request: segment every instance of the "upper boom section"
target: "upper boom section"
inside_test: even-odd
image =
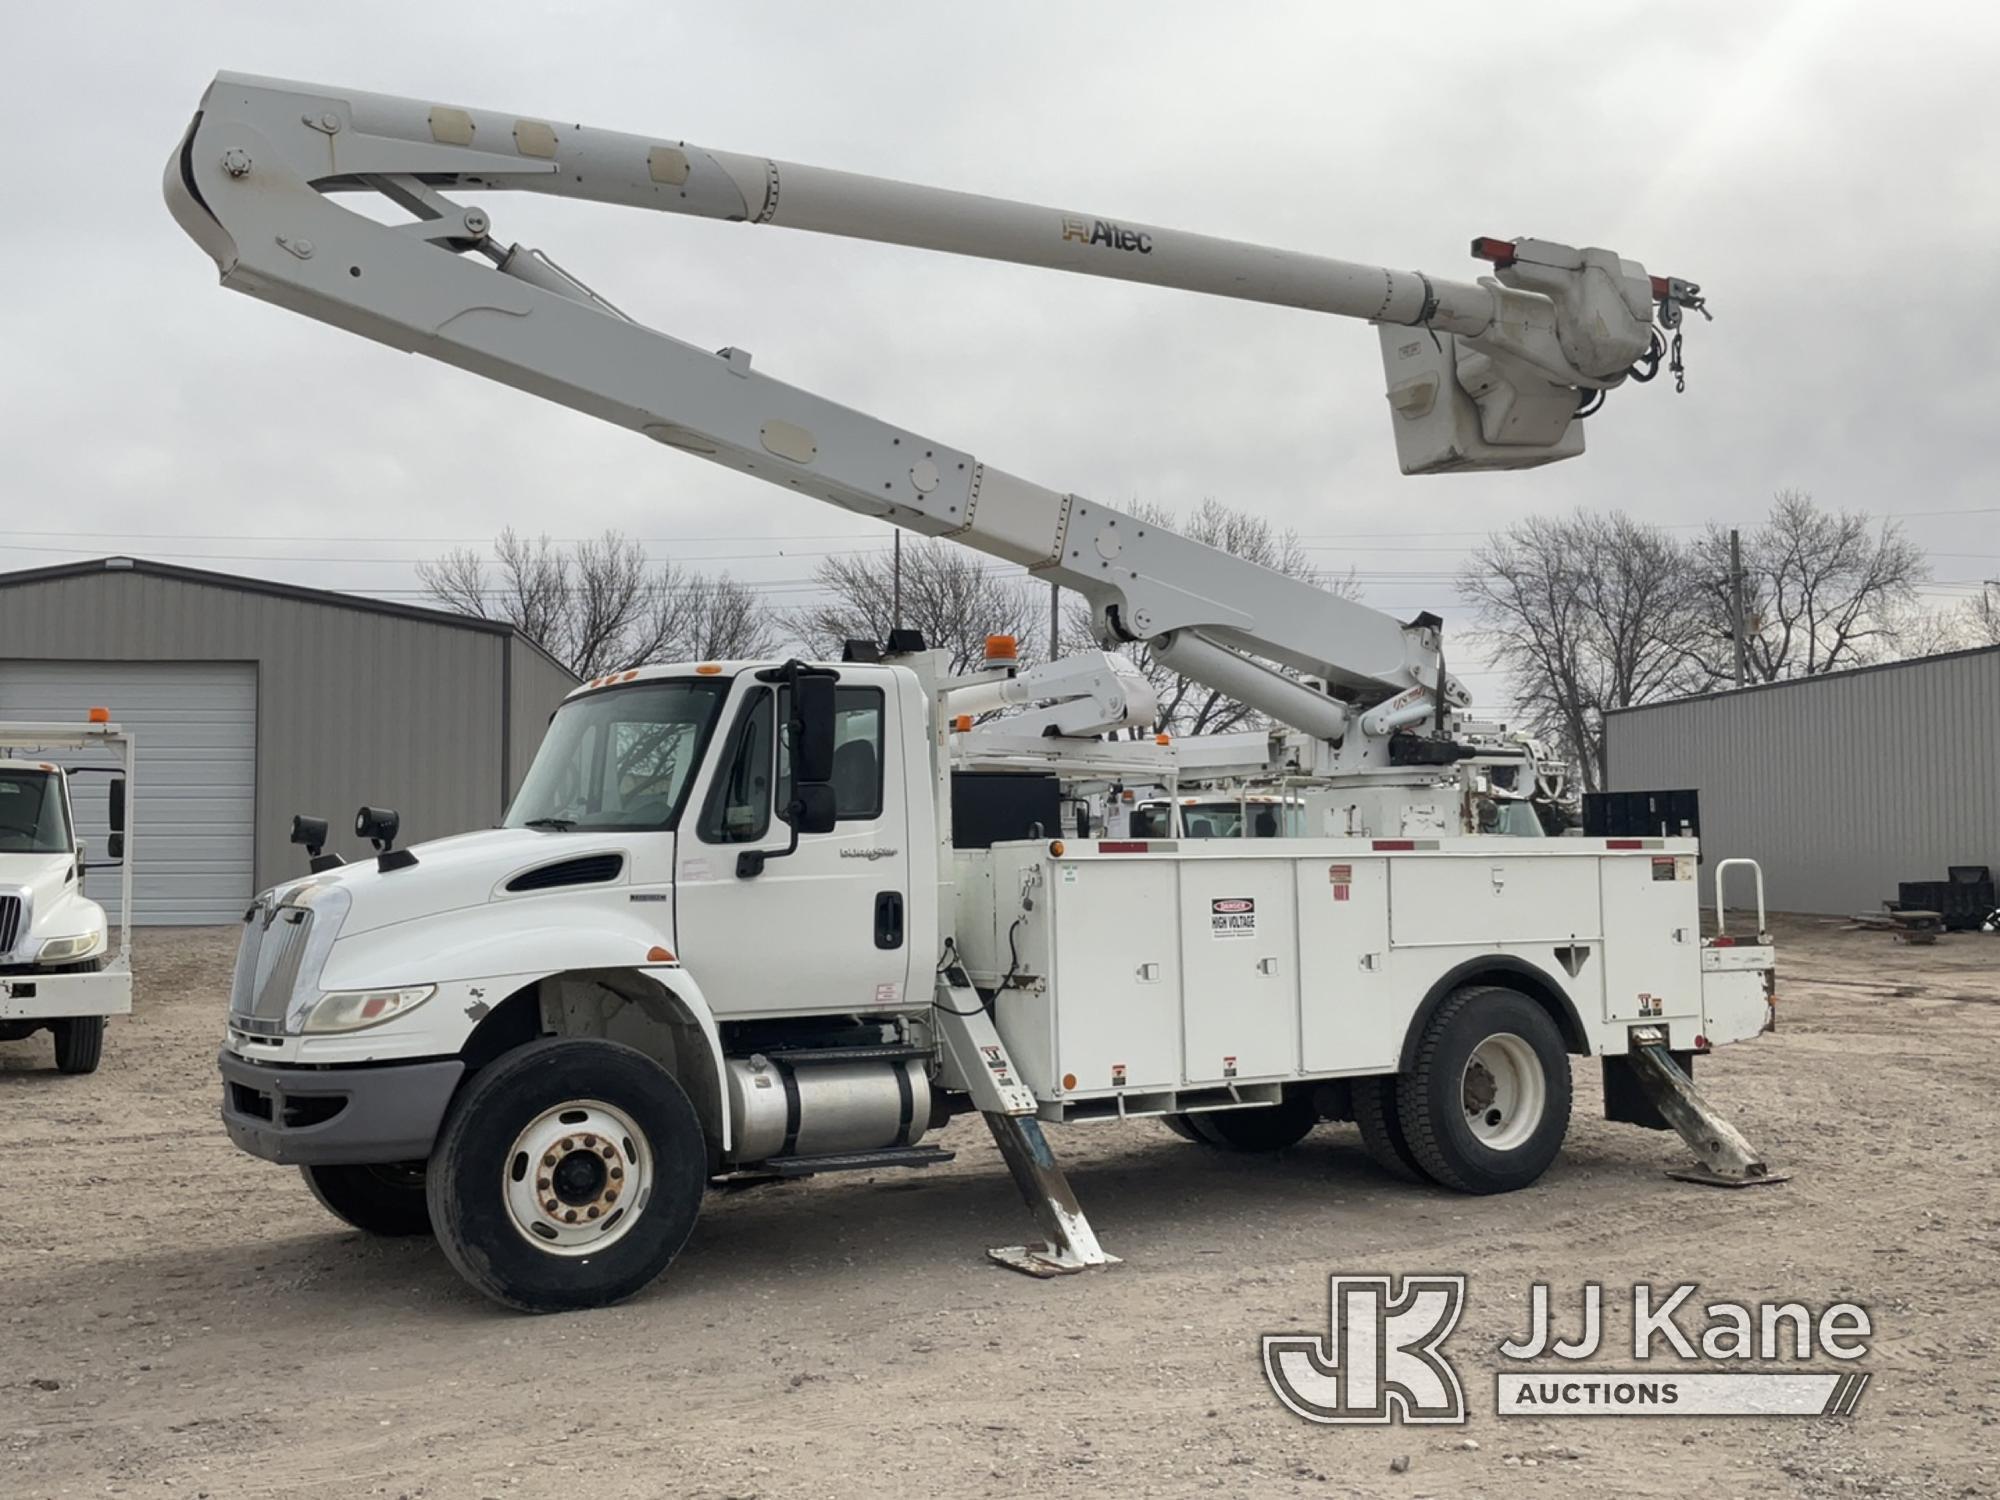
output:
[[[761,375],[743,350],[708,352],[638,325],[540,253],[496,238],[489,212],[447,196],[469,190],[526,190],[720,219],[772,223],[1299,307],[1380,322],[1398,445],[1406,469],[1524,466],[1581,451],[1579,399],[1622,381],[1651,341],[1651,285],[1642,269],[1609,254],[1525,241],[1509,243],[1498,277],[1467,284],[1402,272],[539,119],[224,73],[215,79],[165,176],[174,216],[219,265],[225,285],[399,348],[427,354],[825,501],[1001,557],[1088,598],[1104,641],[1145,640],[1172,666],[1347,750],[1437,715],[1434,697],[1468,701],[1443,671],[1435,619],[1402,625],[1389,616],[1082,499],[1010,475],[950,446]],[[393,226],[343,207],[339,194],[379,192],[413,217]],[[1252,654],[1327,682],[1345,704],[1247,660]]]

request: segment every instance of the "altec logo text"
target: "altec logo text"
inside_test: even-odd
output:
[[[1529,1329],[1499,1344],[1495,1412],[1504,1415],[1849,1415],[1856,1409],[1871,1376],[1854,1368],[1801,1369],[1802,1362],[1823,1359],[1847,1363],[1865,1356],[1872,1326],[1865,1308],[1837,1302],[1816,1313],[1803,1303],[1706,1303],[1698,1325],[1690,1319],[1696,1287],[1685,1283],[1663,1292],[1641,1282],[1630,1291],[1630,1370],[1581,1365],[1606,1350],[1603,1288],[1595,1282],[1583,1286],[1574,1339],[1558,1336],[1546,1283],[1531,1288]],[[1467,1278],[1458,1275],[1386,1276],[1331,1276],[1329,1334],[1269,1334],[1262,1340],[1264,1372],[1279,1400],[1292,1412],[1314,1423],[1464,1423],[1468,1413],[1459,1375],[1442,1348],[1464,1310]]]
[[[1064,216],[1062,223],[1062,238],[1093,245],[1102,245],[1115,250],[1144,254],[1152,254],[1153,244],[1150,233],[1127,229],[1113,222],[1100,219],[1088,220],[1073,216]]]

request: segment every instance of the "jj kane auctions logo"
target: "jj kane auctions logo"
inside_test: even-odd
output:
[[[1062,239],[1092,245],[1101,245],[1115,250],[1145,255],[1153,252],[1153,240],[1149,233],[1127,229],[1117,223],[1100,219],[1089,220],[1074,216],[1064,216],[1062,222]]]
[[[1495,1407],[1497,1415],[1847,1416],[1854,1412],[1872,1376],[1854,1368],[1802,1368],[1808,1360],[1851,1362],[1864,1357],[1873,1329],[1866,1309],[1849,1302],[1834,1303],[1816,1314],[1802,1303],[1707,1303],[1700,1326],[1689,1320],[1696,1286],[1684,1283],[1664,1293],[1642,1282],[1630,1290],[1631,1370],[1577,1365],[1606,1349],[1603,1287],[1584,1284],[1575,1338],[1559,1337],[1546,1283],[1531,1288],[1530,1325],[1525,1335],[1500,1342]],[[1464,1311],[1467,1284],[1464,1275],[1409,1276],[1331,1276],[1328,1332],[1266,1335],[1262,1341],[1264,1374],[1286,1409],[1315,1424],[1461,1424],[1469,1414],[1459,1374],[1442,1348]],[[1712,1367],[1692,1371],[1684,1364],[1698,1359]]]

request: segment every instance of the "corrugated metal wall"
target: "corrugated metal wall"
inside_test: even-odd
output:
[[[1608,786],[1613,790],[1698,789],[1705,851],[1710,860],[1742,855],[1761,861],[1773,910],[1840,914],[1878,909],[1902,880],[1943,879],[1950,864],[1987,864],[2000,874],[2000,647],[1743,690],[1614,713],[1607,721]]]
[[[352,858],[366,849],[351,833],[354,809],[365,802],[399,809],[403,843],[493,824],[519,781],[547,714],[573,682],[526,643],[500,632],[129,569],[110,569],[86,574],[0,581],[0,658],[258,662],[255,876],[258,888],[303,870],[303,853],[287,843],[291,814],[304,811],[329,818],[338,850]],[[139,798],[143,803],[144,743],[140,743]]]

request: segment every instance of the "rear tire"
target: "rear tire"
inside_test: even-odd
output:
[[[56,1065],[61,1073],[77,1075],[93,1073],[100,1065],[106,1021],[101,1015],[58,1020],[52,1023]]]
[[[1285,1149],[1298,1143],[1320,1122],[1309,1093],[1291,1092],[1278,1105],[1204,1111],[1189,1115],[1168,1117],[1170,1127],[1203,1144],[1238,1153],[1267,1153]]]
[[[300,1172],[313,1195],[327,1211],[356,1229],[379,1236],[396,1237],[430,1235],[432,1227],[426,1191],[424,1162],[388,1164],[302,1166]]]
[[[1572,1105],[1569,1062],[1560,1031],[1543,1007],[1519,992],[1495,986],[1469,986],[1450,995],[1429,1020],[1418,1049],[1416,1066],[1399,1088],[1399,1117],[1405,1137],[1422,1168],[1440,1184],[1464,1193],[1487,1194],[1519,1190],[1538,1179],[1561,1150]]]
[[[1392,1177],[1411,1182],[1428,1182],[1430,1178],[1407,1140],[1398,1115],[1397,1093],[1402,1080],[1395,1076],[1377,1076],[1354,1079],[1352,1091],[1354,1116],[1364,1148],[1373,1162]]]
[[[623,1044],[591,1039],[543,1039],[509,1052],[477,1074],[455,1103],[430,1157],[426,1181],[431,1220],[446,1256],[471,1285],[501,1304],[531,1313],[605,1306],[633,1295],[663,1273],[687,1240],[699,1211],[709,1169],[707,1144],[695,1109],[676,1080],[653,1059]]]

